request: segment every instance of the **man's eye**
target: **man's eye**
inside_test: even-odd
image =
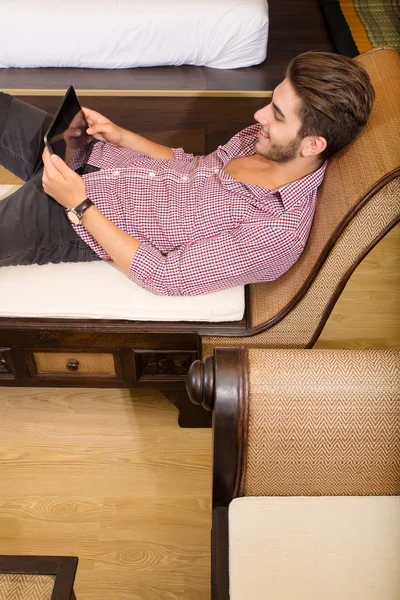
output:
[[[279,121],[280,121],[282,120],[277,112],[276,114],[275,112],[275,119]]]

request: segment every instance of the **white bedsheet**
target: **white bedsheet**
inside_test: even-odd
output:
[[[0,0],[0,20],[2,24],[0,40],[0,68],[15,67],[61,67],[120,68],[191,64],[224,69],[250,66],[261,63],[266,57],[268,33],[268,0],[35,0]]]
[[[201,296],[189,297],[165,297],[155,295],[140,287],[133,282],[112,262],[99,261],[90,263],[70,263],[6,267],[0,267],[0,317],[32,317],[55,318],[115,319],[149,321],[192,321],[213,322],[236,321],[241,320],[244,314],[245,302],[244,287],[238,287]],[[0,200],[20,186],[0,185]]]

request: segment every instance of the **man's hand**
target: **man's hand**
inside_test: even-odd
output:
[[[118,126],[99,113],[88,108],[82,107],[84,113],[90,127],[85,131],[96,139],[107,142],[116,146],[122,146],[146,154],[151,157],[157,159],[161,159],[165,158],[170,159],[174,159],[174,154],[171,148],[155,143],[139,135]]]
[[[116,146],[121,145],[124,130],[99,113],[88,108],[82,107],[84,113],[90,127],[85,131],[98,140],[105,141]]]
[[[80,112],[75,115],[70,123],[69,127],[64,131],[63,136],[67,146],[67,149],[72,151],[73,156],[73,151],[77,149],[82,145],[90,140],[90,136],[86,133],[85,128],[85,120],[81,112]]]
[[[87,197],[85,184],[83,180],[80,176],[67,166],[61,158],[54,154],[51,155],[46,147],[42,155],[44,166],[42,181],[44,191],[61,205],[66,208],[74,208],[83,201]]]

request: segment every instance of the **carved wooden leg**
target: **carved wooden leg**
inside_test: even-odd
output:
[[[177,389],[161,390],[163,394],[179,411],[178,423],[181,427],[188,428],[202,428],[211,427],[212,423],[212,413],[207,411],[201,406],[197,406],[191,402],[187,394],[186,389],[182,388],[175,388]]]

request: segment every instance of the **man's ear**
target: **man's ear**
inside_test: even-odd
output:
[[[300,152],[301,156],[306,157],[311,156],[309,157],[316,156],[321,153],[327,148],[327,142],[325,138],[321,136],[307,136],[302,140],[301,145]]]

